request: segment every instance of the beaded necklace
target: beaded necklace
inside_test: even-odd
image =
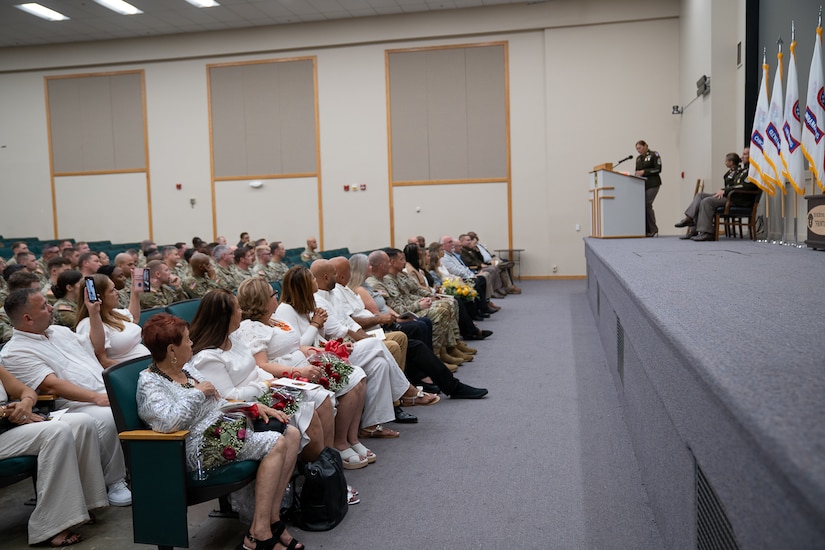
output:
[[[167,374],[161,370],[157,367],[156,363],[152,363],[149,368],[150,372],[157,374],[162,377],[171,382],[179,385],[186,389],[190,389],[194,388],[194,384],[200,383],[199,381],[191,376],[186,369],[182,369],[182,371],[186,376],[188,382],[182,383],[178,382],[174,380]]]

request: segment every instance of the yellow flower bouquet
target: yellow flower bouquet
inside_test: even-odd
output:
[[[442,283],[442,291],[443,293],[465,301],[471,301],[478,297],[478,293],[475,288],[473,283],[471,283],[459,278],[445,278]]]

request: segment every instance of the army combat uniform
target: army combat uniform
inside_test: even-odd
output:
[[[195,298],[202,298],[209,290],[221,288],[217,281],[204,277],[200,277],[193,274],[183,280],[181,287],[190,299]]]
[[[161,289],[155,289],[150,292],[145,292],[141,293],[140,298],[141,309],[145,309],[157,307],[164,307],[178,301],[185,300],[189,298],[186,292],[182,288],[176,289],[169,285],[163,285]]]
[[[77,304],[65,298],[56,300],[53,311],[53,324],[64,326],[74,330],[77,313]]]

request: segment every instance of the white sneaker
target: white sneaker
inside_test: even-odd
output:
[[[130,506],[132,503],[132,496],[130,491],[127,486],[125,481],[122,480],[112,484],[107,487],[109,503],[113,506]]]

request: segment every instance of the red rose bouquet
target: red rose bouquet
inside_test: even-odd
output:
[[[322,368],[324,372],[317,382],[327,389],[336,392],[347,385],[349,380],[349,376],[353,371],[352,366],[345,360],[333,353],[329,352],[322,352],[314,354],[308,358],[309,363]]]

